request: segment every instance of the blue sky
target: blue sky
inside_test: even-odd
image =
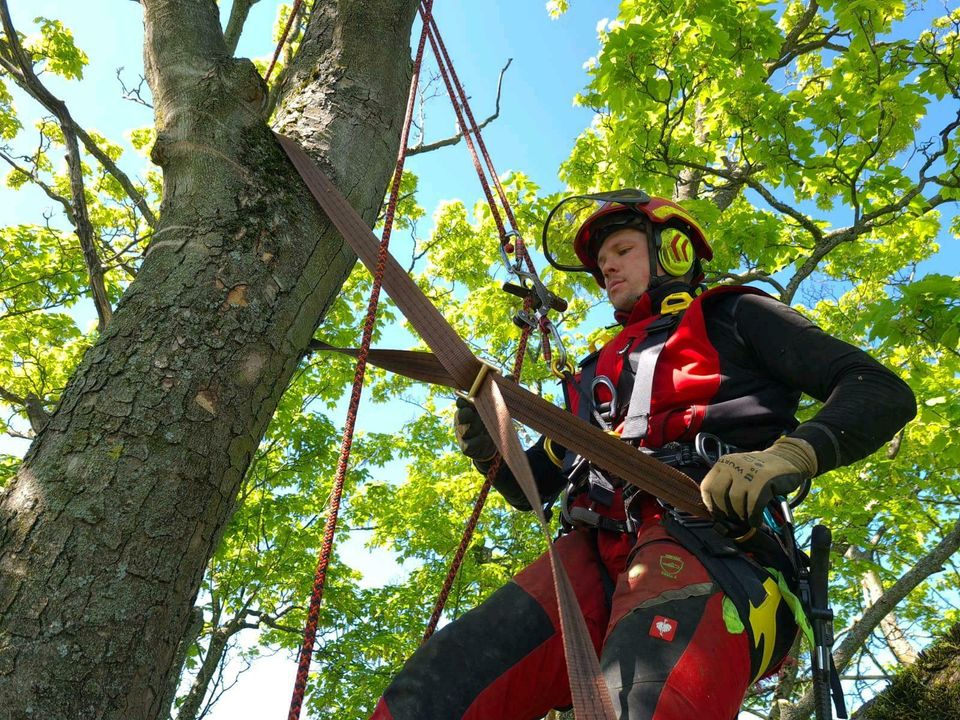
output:
[[[572,97],[587,81],[582,65],[596,50],[596,25],[599,18],[615,16],[617,3],[606,0],[579,0],[560,20],[550,21],[542,0],[488,0],[484,3],[436,2],[436,19],[479,119],[493,112],[498,72],[510,57],[514,61],[505,75],[500,118],[483,133],[500,172],[520,168],[549,190],[559,189],[556,169],[569,152],[574,138],[590,121],[590,111],[572,106]],[[136,86],[142,69],[142,9],[137,2],[110,0],[86,0],[81,3],[65,3],[60,0],[11,0],[13,20],[23,32],[31,33],[30,22],[37,16],[60,18],[73,32],[77,43],[91,58],[82,84],[51,77],[47,80],[54,93],[66,101],[79,125],[99,131],[118,142],[130,128],[152,125],[152,110],[122,99],[116,74],[119,67],[126,84]],[[431,210],[439,199],[459,197],[469,201],[481,195],[474,171],[463,144],[410,160],[409,167],[425,177],[421,203]],[[261,0],[252,8],[238,52],[242,57],[268,57],[273,47],[271,35],[278,2]],[[7,189],[0,189],[4,200],[0,222],[36,222],[38,209],[51,204],[39,191],[18,193],[13,203]],[[445,138],[454,132],[452,115],[446,108],[444,97],[427,106],[433,111],[427,122],[427,140]],[[142,159],[125,156],[124,169],[136,174],[144,165]],[[27,117],[36,116],[36,104],[21,99],[17,104]],[[220,3],[222,19],[229,17],[229,3]]]

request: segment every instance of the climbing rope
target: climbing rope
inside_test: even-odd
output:
[[[487,150],[464,88],[460,82],[433,17],[421,2],[420,13],[424,26],[428,29],[430,42],[460,128],[499,233],[503,257],[512,250],[519,264],[525,261],[529,272],[536,273],[517,228],[516,221],[511,205]],[[425,629],[421,642],[425,642],[435,631],[449,595],[471,541],[494,479],[499,471],[502,460],[498,457],[489,469],[484,483],[476,499],[472,510]],[[512,370],[513,376],[519,380],[529,339],[533,326],[526,323],[522,328]],[[512,228],[508,232],[498,210],[491,187],[491,181],[496,189],[503,211]],[[529,312],[534,301],[529,295],[525,300],[525,311]],[[480,160],[481,154],[486,165],[486,170]]]
[[[397,162],[391,184],[384,228],[379,245],[377,264],[370,294],[340,452],[324,533],[322,546],[315,575],[294,688],[287,720],[299,720],[315,641],[319,612],[348,465],[367,362],[376,316],[389,244],[398,200],[410,129],[412,121],[426,37],[425,29],[421,34],[416,53]],[[433,0],[426,0],[426,11],[429,17]]]
[[[264,77],[264,82],[269,82],[270,77],[284,45],[287,40],[294,21],[299,12],[303,0],[295,0],[280,39],[277,45],[270,63]]]

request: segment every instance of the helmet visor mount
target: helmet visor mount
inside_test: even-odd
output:
[[[649,202],[651,198],[647,193],[637,190],[622,190],[574,196],[566,198],[551,211],[544,225],[543,236],[543,251],[550,264],[560,270],[570,271],[595,272],[596,267],[588,267],[577,254],[575,240],[586,222],[604,208],[610,207],[611,221],[597,227],[603,231],[603,237],[622,227],[644,227],[643,215],[637,211],[637,220],[613,216],[621,214],[615,206],[620,204],[625,213]],[[594,244],[590,238],[589,245]]]

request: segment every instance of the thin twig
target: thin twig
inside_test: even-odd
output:
[[[123,99],[145,106],[145,107],[153,109],[153,105],[149,102],[143,99],[143,87],[146,82],[145,76],[141,75],[140,80],[136,88],[128,88],[122,77],[124,66],[116,68],[116,77],[121,86],[122,94]]]
[[[452,136],[445,139],[427,144],[421,142],[415,146],[408,148],[406,155],[408,157],[433,151],[443,147],[455,145],[463,139],[463,132],[461,131]],[[478,124],[478,130],[482,130],[494,120],[499,117],[502,86],[503,78],[506,71],[512,63],[512,58],[510,58],[500,72],[497,89],[495,105],[495,112]]]
[[[75,224],[72,206],[69,199],[57,193],[34,172],[22,166],[11,156],[4,151],[0,149],[0,158],[6,162],[15,170],[28,177],[32,183],[38,186],[52,200],[58,203],[62,206],[67,217],[71,224]]]

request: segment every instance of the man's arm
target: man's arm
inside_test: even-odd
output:
[[[791,308],[771,298],[757,295],[737,296],[733,312],[736,331],[746,348],[764,372],[788,387],[799,390],[824,403],[816,415],[787,435],[810,443],[817,455],[817,475],[867,456],[893,437],[916,413],[916,402],[912,391],[901,379],[862,350],[829,335]]]
[[[478,413],[469,401],[458,397],[455,419],[455,433],[460,449],[473,463],[478,472],[486,475],[496,458],[496,448]],[[560,465],[564,452],[563,448],[551,444],[553,455],[545,448],[546,439],[542,436],[526,453],[533,475],[537,482],[541,498],[549,498],[559,493],[565,481]],[[501,463],[492,485],[514,508],[527,511],[532,509],[517,481],[506,463]]]
[[[545,437],[541,436],[535,444],[525,451],[541,497],[545,499],[555,497],[562,490],[566,479],[559,466],[553,460],[545,447]],[[510,469],[506,463],[502,463],[492,486],[516,509],[526,511],[533,510]],[[558,452],[561,459],[565,450],[554,444],[553,449]]]
[[[855,461],[876,450],[916,414],[914,394],[906,384],[863,351],[828,335],[790,308],[765,296],[739,295],[729,305],[719,308],[725,358],[783,385],[784,393],[802,391],[824,403],[818,413],[764,450],[724,455],[701,482],[701,495],[706,506],[719,519],[759,525],[764,506],[776,495],[785,495],[799,487],[803,480]],[[730,313],[726,319],[721,316],[724,310]]]

